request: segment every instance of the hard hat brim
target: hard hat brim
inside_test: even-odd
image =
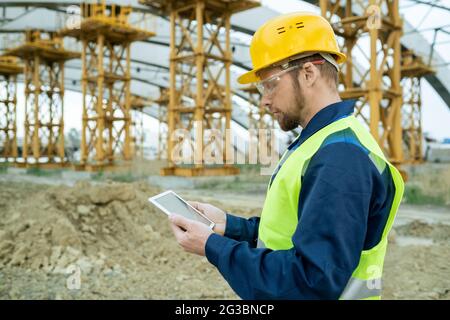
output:
[[[239,76],[237,80],[239,84],[250,84],[259,81],[259,77],[257,77],[256,72],[260,70],[259,69],[257,70],[252,70],[243,74],[240,76]]]
[[[239,84],[250,84],[256,82],[260,80],[256,73],[257,72],[263,69],[269,67],[267,66],[263,66],[263,67],[256,69],[251,70],[239,76],[237,80]],[[340,64],[344,63],[346,60],[346,55],[342,53],[338,52],[325,52],[336,56],[336,61],[339,65]]]

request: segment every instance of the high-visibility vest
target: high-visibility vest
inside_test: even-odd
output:
[[[388,241],[387,238],[402,198],[404,187],[404,183],[398,170],[387,160],[379,146],[367,129],[353,116],[348,116],[330,124],[318,131],[305,141],[295,150],[288,155],[287,151],[280,160],[281,166],[271,184],[269,184],[258,231],[258,247],[264,247],[274,250],[287,250],[293,247],[292,239],[298,223],[298,214],[299,196],[301,188],[301,182],[310,160],[318,150],[327,137],[342,130],[351,129],[360,143],[369,151],[368,155],[381,174],[388,165],[395,187],[395,193],[386,224],[380,241],[372,248],[361,252],[359,263],[353,273],[339,299],[381,299],[381,281],[384,259]]]

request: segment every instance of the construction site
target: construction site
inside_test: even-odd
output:
[[[260,216],[273,170],[290,143],[301,133],[301,127],[288,132],[281,130],[275,116],[261,105],[261,94],[254,85],[240,85],[236,78],[253,68],[249,48],[254,32],[269,19],[288,12],[308,11],[324,17],[333,27],[340,49],[348,57],[339,72],[339,94],[341,99],[355,99],[355,116],[370,132],[387,158],[400,172],[405,182],[404,194],[389,237],[383,272],[383,299],[450,299],[450,59],[450,1],[382,0],[281,1],[263,0],[58,0],[1,0],[0,5],[0,299],[240,299],[219,272],[206,258],[184,252],[175,240],[166,215],[149,203],[148,198],[171,189],[185,199],[208,203],[240,217]]]

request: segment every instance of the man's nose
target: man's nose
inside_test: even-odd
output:
[[[265,109],[270,110],[271,104],[271,99],[269,99],[267,95],[263,95],[261,99],[261,107],[263,108],[267,108]]]

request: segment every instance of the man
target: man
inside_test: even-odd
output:
[[[171,225],[178,242],[186,251],[203,255],[217,268],[236,293],[243,299],[379,299],[381,295],[381,277],[388,236],[403,193],[403,182],[399,173],[386,159],[375,140],[353,115],[354,101],[341,101],[338,92],[338,65],[347,59],[339,50],[332,27],[324,18],[310,13],[298,12],[277,17],[267,22],[255,32],[250,48],[254,69],[238,78],[240,83],[254,83],[261,93],[263,106],[273,112],[282,130],[288,131],[300,126],[304,129],[288,148],[271,178],[261,217],[246,219],[236,217],[208,204],[192,202],[194,206],[217,223],[214,232],[203,225],[176,215],[171,215]]]

